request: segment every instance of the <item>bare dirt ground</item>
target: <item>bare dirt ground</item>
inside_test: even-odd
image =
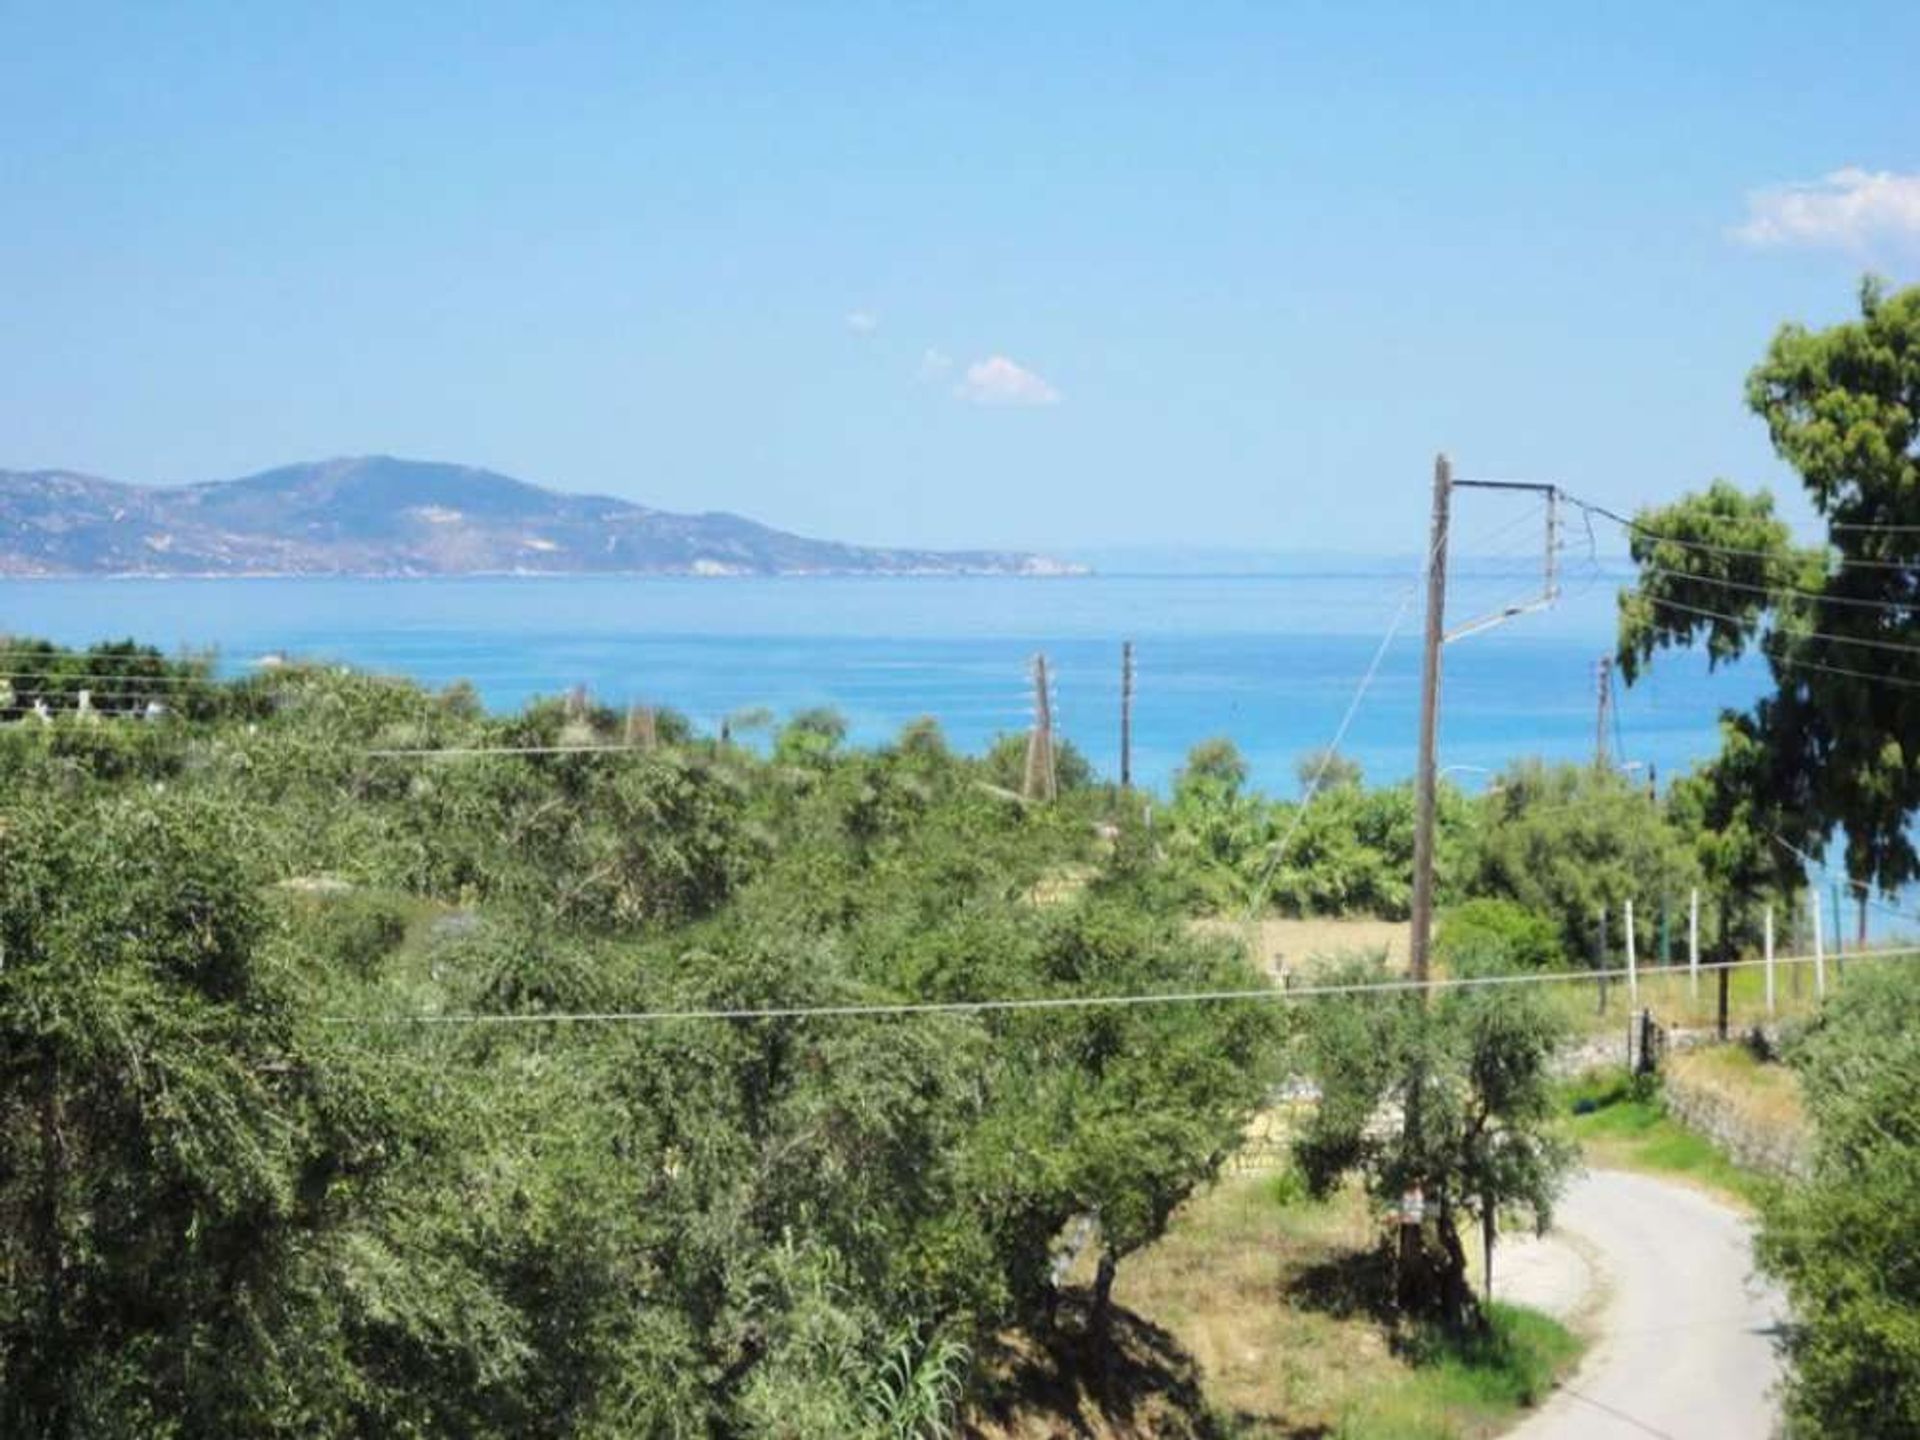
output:
[[[1391,968],[1401,969],[1407,964],[1409,928],[1407,922],[1366,919],[1305,919],[1267,918],[1254,923],[1227,917],[1211,917],[1194,922],[1203,933],[1224,935],[1244,941],[1256,962],[1271,975],[1311,975],[1320,964],[1344,954],[1386,952]]]

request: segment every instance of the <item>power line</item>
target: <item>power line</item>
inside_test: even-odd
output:
[[[1785,668],[1807,670],[1864,680],[1901,689],[1920,689],[1920,681],[1843,666],[1838,666],[1806,658],[1779,653],[1778,649],[1767,649],[1763,643],[1757,642],[1757,647],[1770,662]],[[1633,592],[1642,595],[1652,603],[1672,605],[1681,608],[1691,609],[1707,617],[1743,625],[1748,623],[1738,617],[1718,612],[1700,610],[1696,607],[1681,607],[1677,603],[1659,600],[1642,592]],[[1844,641],[1844,637],[1834,637],[1813,633],[1806,638]],[[1771,636],[1762,638],[1788,639],[1786,635],[1776,632]]]
[[[1321,751],[1320,759],[1303,800],[1291,818],[1289,827],[1275,846],[1251,896],[1246,918],[1251,923],[1264,903],[1269,884],[1305,820],[1307,812],[1321,791],[1323,781],[1400,627],[1424,577],[1447,542],[1445,531],[1432,542],[1419,575],[1409,584],[1349,702],[1331,742]],[[1473,543],[1482,544],[1507,533],[1523,521],[1533,521],[1546,502],[1540,502],[1499,525],[1481,533]]]
[[[1505,521],[1488,529],[1466,544],[1475,547],[1489,545],[1493,540],[1504,537],[1524,524],[1534,524],[1541,518],[1546,506],[1546,501],[1536,501]],[[1522,552],[1514,550],[1489,554],[1478,550],[1469,550],[1463,545],[1463,557],[1474,562],[1506,558],[1510,555],[1517,557]],[[1539,547],[1531,541],[1526,552],[1537,557]]]
[[[176,667],[213,664],[213,660],[206,655],[172,656],[146,651],[111,648],[96,648],[82,649],[49,643],[47,647],[3,643],[7,637],[0,635],[0,659],[24,657],[38,661],[64,660],[121,662],[140,661]]]
[[[96,681],[102,681],[159,685],[197,685],[213,687],[228,683],[211,676],[151,675],[128,672],[0,671],[0,680],[10,681],[17,680],[86,685]]]
[[[1847,876],[1841,882],[1856,893],[1865,904],[1895,918],[1920,924],[1920,915],[1905,911],[1874,898],[1871,883]],[[1819,859],[1786,839],[1776,831],[1769,830],[1768,834],[1776,843],[1807,865],[1828,876],[1836,874],[1835,867],[1823,860]]]
[[[1764,596],[1791,596],[1814,602],[1875,609],[1892,612],[1920,615],[1920,597],[1910,601],[1897,601],[1829,594],[1825,591],[1793,586],[1768,586],[1649,565],[1641,570],[1641,574],[1690,581],[1721,588],[1732,589]]]
[[[1584,510],[1601,516],[1633,532],[1657,542],[1699,552],[1776,561],[1786,558],[1776,551],[1724,545],[1708,541],[1694,540],[1662,533],[1640,522],[1621,515],[1603,506],[1568,494],[1567,499]],[[1829,561],[1837,568],[1871,569],[1909,573],[1915,572],[1916,563],[1877,560],[1843,555]]]
[[[363,756],[377,758],[472,757],[498,755],[649,753],[649,748],[634,744],[573,744],[419,747],[386,747],[361,749],[358,753]]]
[[[1249,902],[1247,921],[1252,921],[1265,901],[1268,885],[1303,823],[1307,812],[1319,794],[1326,776],[1369,688],[1373,682],[1417,591],[1417,582],[1409,586],[1360,679],[1330,743],[1324,748],[1306,794],[1264,868]]]
[[[77,706],[80,694],[30,688],[13,692],[8,708],[28,707],[37,699],[64,710]],[[178,702],[182,697],[165,693],[103,690],[80,687],[91,702],[127,700],[164,704]]]
[[[485,1012],[419,1012],[383,1015],[321,1017],[321,1023],[346,1027],[474,1025],[479,1026],[515,1026],[549,1024],[651,1024],[690,1021],[741,1021],[903,1017],[1124,1008],[1211,1003],[1266,1003],[1340,997],[1407,995],[1427,991],[1495,989],[1619,979],[1630,974],[1627,967],[1497,975],[1375,981],[1251,989],[985,999],[617,1011]],[[1920,946],[1898,946],[1850,953],[1847,962],[1920,960]],[[1756,959],[1701,963],[1701,973],[1764,968],[1769,961]],[[1774,956],[1774,966],[1815,964],[1819,956]],[[1652,965],[1638,968],[1642,979],[1665,972]]]
[[[1781,655],[1771,652],[1763,652],[1771,662],[1790,668],[1804,669],[1865,680],[1902,689],[1920,689],[1920,682],[1846,667],[1835,666],[1816,661]]]
[[[1746,618],[1726,612],[1688,604],[1652,594],[1644,590],[1630,590],[1627,595],[1645,600],[1652,605],[1744,627],[1752,623]],[[1799,632],[1799,638],[1859,646],[1905,654],[1920,655],[1920,645],[1874,638],[1838,635],[1822,631]],[[1793,632],[1772,631],[1779,638],[1793,638]]]

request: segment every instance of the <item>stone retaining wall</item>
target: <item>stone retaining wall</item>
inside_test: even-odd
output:
[[[1805,1177],[1809,1172],[1808,1138],[1799,1130],[1760,1124],[1726,1096],[1705,1086],[1689,1083],[1685,1077],[1669,1070],[1663,1075],[1665,1103],[1673,1119],[1711,1140],[1737,1162],[1762,1173],[1785,1178]]]

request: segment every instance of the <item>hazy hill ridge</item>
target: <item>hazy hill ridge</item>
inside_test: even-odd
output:
[[[406,576],[498,573],[819,574],[1060,574],[1078,567],[1030,553],[870,548],[805,538],[726,513],[676,514],[609,497],[565,494],[471,466],[374,456],[295,464],[237,479],[167,487],[128,484],[68,472],[0,470],[0,574],[17,576],[90,575],[331,575]]]

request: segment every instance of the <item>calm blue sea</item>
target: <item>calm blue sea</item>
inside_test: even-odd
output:
[[[0,630],[76,644],[129,636],[169,648],[212,649],[230,674],[275,651],[407,674],[432,685],[466,678],[498,709],[584,684],[605,701],[670,704],[709,728],[744,706],[840,708],[860,741],[881,741],[918,715],[936,716],[956,744],[973,749],[1026,724],[1032,707],[1026,667],[1037,651],[1050,658],[1059,728],[1107,774],[1117,770],[1120,641],[1136,642],[1135,777],[1164,785],[1194,742],[1226,734],[1244,750],[1263,789],[1291,794],[1296,757],[1331,740],[1364,670],[1397,615],[1400,625],[1343,747],[1377,780],[1401,779],[1413,769],[1421,613],[1406,570],[1362,565],[1345,571],[1249,576],[1105,576],[1055,579],[840,579],[494,578],[435,580],[16,581],[0,583]],[[1447,647],[1440,759],[1465,786],[1519,755],[1584,760],[1595,752],[1595,660],[1612,647],[1614,582],[1592,573],[1555,607]],[[1750,700],[1763,677],[1739,667],[1710,676],[1700,655],[1673,653],[1619,700],[1616,744],[1624,757],[1671,775],[1714,752],[1718,711]],[[1523,573],[1465,570],[1448,597],[1456,621],[1524,596],[1533,582]]]

